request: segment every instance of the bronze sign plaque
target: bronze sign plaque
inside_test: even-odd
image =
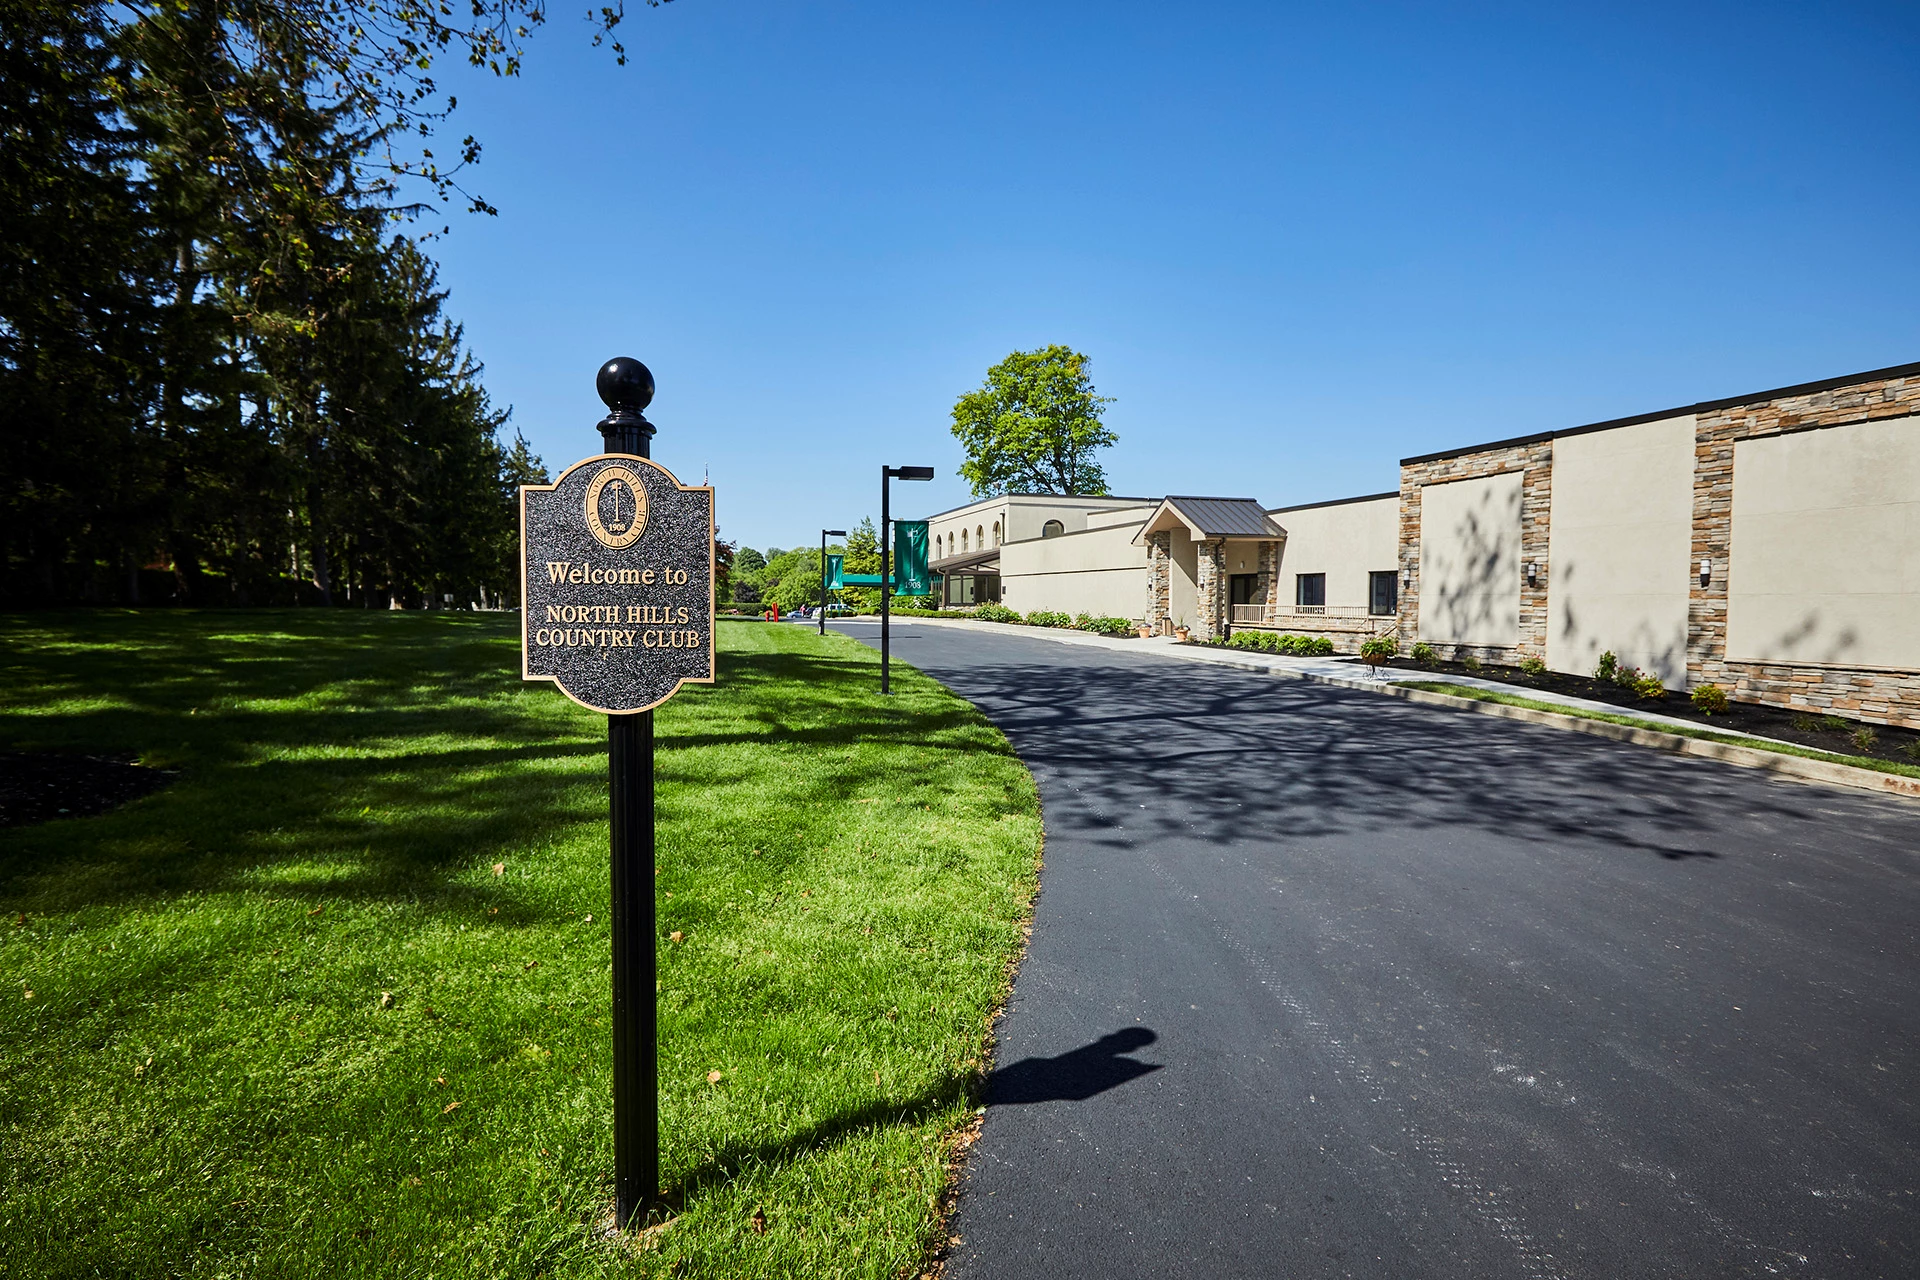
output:
[[[682,486],[664,467],[636,456],[609,454],[584,459],[562,473],[552,485],[521,487],[523,678],[554,681],[567,697],[596,711],[619,714],[648,710],[667,700],[682,684],[714,682],[713,588],[714,510],[712,488]]]

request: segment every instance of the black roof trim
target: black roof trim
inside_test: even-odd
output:
[[[1311,503],[1299,504],[1286,507],[1268,509],[1267,514],[1272,515],[1288,512],[1350,504],[1399,497],[1399,490],[1380,493]]]
[[[1749,403],[1761,403],[1787,396],[1812,394],[1874,380],[1920,375],[1920,361],[1805,383],[1566,428],[1542,432],[1401,459],[1401,466],[1413,465],[1502,448],[1541,442],[1558,438],[1647,423],[1681,415],[1708,413]]]

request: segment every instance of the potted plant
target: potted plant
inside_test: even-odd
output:
[[[1177,640],[1184,643],[1190,640],[1191,630],[1183,617],[1175,623],[1175,633]]]
[[[1379,678],[1379,669],[1398,654],[1398,641],[1391,637],[1376,637],[1361,644],[1359,652],[1362,659],[1371,669],[1375,678]]]
[[[1138,638],[1142,639],[1149,638],[1152,634],[1152,627],[1145,622],[1137,623],[1135,628]]]

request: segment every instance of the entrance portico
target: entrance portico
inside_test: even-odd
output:
[[[1275,584],[1280,548],[1287,534],[1254,499],[1184,496],[1165,497],[1135,536],[1134,543],[1147,549],[1149,559],[1147,624],[1161,635],[1183,625],[1204,638],[1226,634],[1235,620],[1268,625],[1279,604]]]

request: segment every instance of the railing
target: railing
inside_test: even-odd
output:
[[[1243,624],[1247,625],[1258,624],[1263,621],[1266,606],[1262,604],[1235,604],[1230,607],[1232,612],[1231,621],[1235,624]]]

